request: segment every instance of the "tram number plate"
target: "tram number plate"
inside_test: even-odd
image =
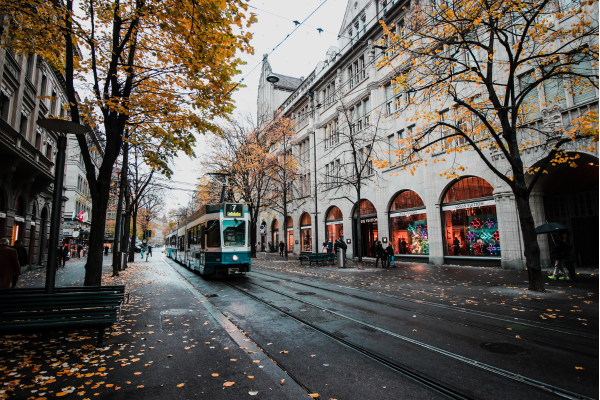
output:
[[[228,274],[236,274],[240,272],[239,269],[240,268],[228,268]]]

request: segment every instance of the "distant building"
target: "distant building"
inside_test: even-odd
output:
[[[272,119],[274,114],[277,110],[277,106],[282,104],[298,87],[303,82],[303,77],[295,78],[273,72],[265,53],[263,60],[261,75],[259,82],[257,105],[257,120],[259,124],[267,120]],[[266,80],[270,76],[275,76],[279,80],[275,83],[271,83]]]

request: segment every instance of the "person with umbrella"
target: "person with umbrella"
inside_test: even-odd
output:
[[[571,272],[567,273],[565,269],[566,264],[570,262],[572,266],[571,253],[572,245],[566,230],[565,231],[561,231],[559,237],[555,239],[554,235],[552,236],[554,248],[555,262],[555,268],[553,274],[548,277],[551,279],[570,280],[573,278]],[[560,271],[561,276],[558,275]]]

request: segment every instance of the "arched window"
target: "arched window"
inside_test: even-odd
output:
[[[311,224],[311,218],[310,214],[307,213],[303,213],[300,220],[300,225],[304,227],[305,226],[310,226]]]
[[[342,220],[343,216],[341,211],[338,207],[334,206],[328,211],[326,220],[329,221]]]
[[[499,229],[495,201],[492,196],[493,188],[489,183],[479,177],[468,177],[456,181],[447,191],[442,206],[444,225],[445,256],[457,257],[474,256],[500,257],[501,251]]]
[[[339,239],[343,239],[344,234],[343,229],[343,216],[341,211],[338,207],[334,206],[327,212],[326,223],[326,240],[334,242]]]
[[[390,206],[389,216],[390,218],[390,239],[395,254],[406,255],[429,255],[429,242],[426,210],[424,203],[419,195],[413,191],[407,190],[398,194]]]
[[[478,177],[468,177],[456,181],[448,190],[444,198],[443,203],[448,203],[481,198],[493,196],[493,187],[483,179]]]
[[[365,199],[360,202],[360,213],[361,217],[367,215],[372,215],[377,213],[376,209],[372,203],[368,200]],[[356,211],[355,214],[356,216]]]

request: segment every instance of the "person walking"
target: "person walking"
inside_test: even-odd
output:
[[[384,267],[383,260],[384,254],[384,250],[382,245],[380,241],[376,241],[376,245],[375,249],[376,259],[375,268],[377,268],[378,263],[381,259],[382,268]]]
[[[18,258],[19,263],[21,267],[27,266],[29,263],[29,259],[27,251],[23,245],[23,244],[22,240],[16,240],[13,247],[17,252]]]
[[[284,255],[284,253],[285,245],[283,241],[280,241],[279,246],[279,255],[283,257]]]
[[[108,254],[108,247],[106,244],[104,247],[104,255],[107,256]]]
[[[88,252],[89,248],[88,250],[88,246],[89,245],[85,244],[83,250],[83,256],[86,257],[87,257]]]
[[[565,259],[570,255],[572,246],[567,233],[568,232],[562,231],[558,238],[553,237],[555,265],[554,273],[548,277],[551,279],[556,280],[558,279],[563,280],[571,280],[571,279],[565,269]]]
[[[83,246],[82,245],[78,243],[77,246],[77,257],[80,258],[81,258],[81,253],[83,249]]]
[[[326,247],[327,245],[327,253],[331,253],[333,250],[333,244],[331,240],[329,239],[327,242]]]
[[[326,253],[327,251],[327,243],[328,242],[324,241],[321,248],[320,253]]]
[[[3,237],[0,241],[0,289],[14,288],[21,273],[21,268],[18,259],[18,252],[13,248],[9,247],[9,240]]]
[[[395,269],[394,260],[394,249],[391,243],[390,242],[385,250],[385,251],[387,255],[387,267],[389,268],[394,267]]]
[[[60,267],[62,261],[62,267],[64,268],[69,255],[69,248],[67,243],[63,241],[63,243],[59,249],[58,257],[59,257],[57,268]]]

